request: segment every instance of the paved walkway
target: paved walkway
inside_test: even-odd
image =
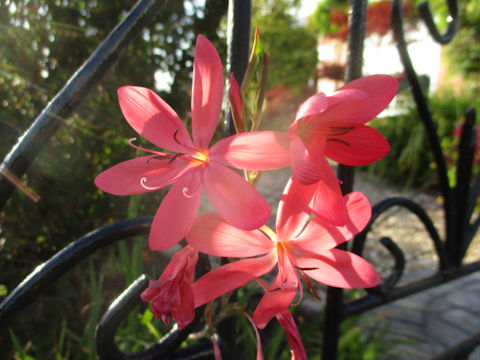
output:
[[[388,359],[405,360],[428,359],[480,332],[480,273],[473,274],[412,296],[378,308],[366,314],[385,313],[389,323],[389,340],[399,341],[396,346],[396,356]],[[480,346],[469,358],[473,360],[480,359]]]

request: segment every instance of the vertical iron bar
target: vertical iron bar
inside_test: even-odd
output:
[[[366,24],[367,0],[351,0],[351,10],[349,20],[348,45],[348,55],[345,76],[345,82],[350,82],[362,76],[364,39]],[[345,317],[345,305],[343,299],[343,289],[331,287],[328,287],[325,311],[325,317],[323,337],[322,360],[333,360],[337,358],[338,354],[338,344],[340,335],[340,326]],[[352,167],[339,164],[337,174],[340,181],[343,194],[351,192],[353,188],[354,174],[354,168]],[[345,243],[341,247],[346,248]]]
[[[249,57],[249,49],[251,18],[251,0],[230,0],[228,14],[228,42],[227,65],[228,74],[233,73],[235,78],[240,85],[242,81],[247,67]],[[235,134],[235,129],[229,108],[227,110],[225,124],[225,136],[229,136]]]
[[[27,170],[43,146],[62,124],[60,120],[70,115],[81,100],[95,84],[97,84],[105,73],[118,58],[119,54],[141,30],[146,22],[152,18],[158,10],[165,2],[165,0],[139,0],[130,11],[122,22],[117,25],[83,65],[73,75],[26,131],[19,139],[17,143],[7,155],[0,166],[0,170],[8,170],[18,177],[22,176]],[[13,184],[0,173],[0,209],[2,209],[14,189]]]
[[[228,74],[232,73],[239,84],[241,84],[243,78],[247,67],[249,55],[249,47],[251,20],[251,0],[229,0],[227,43],[228,41],[227,54],[227,70]],[[223,358],[235,360],[240,358],[240,354],[237,350],[236,343],[237,333],[235,317],[230,317],[220,323],[218,327],[219,334],[222,341],[221,345]],[[224,134],[226,136],[234,135],[236,132],[229,106],[226,107]],[[236,300],[236,293],[233,293],[231,299]],[[228,96],[223,97],[228,99]]]
[[[475,109],[471,108],[466,111],[465,118],[465,122],[462,128],[459,147],[459,157],[457,163],[456,183],[455,188],[456,207],[458,208],[458,219],[456,223],[457,228],[456,233],[458,237],[457,257],[458,261],[458,265],[460,265],[471,241],[469,234],[469,226],[471,214],[471,203],[476,201],[476,197],[472,199],[472,191],[471,184],[475,147],[476,149],[477,133],[475,127],[476,116]]]

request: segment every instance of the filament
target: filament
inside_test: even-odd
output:
[[[183,195],[188,198],[193,198],[194,196],[194,194],[188,194],[189,189],[187,188],[189,187],[184,187],[182,190]]]
[[[133,142],[137,140],[137,138],[132,138],[130,139],[129,140],[129,145],[136,149],[147,152],[154,154],[161,155],[159,156],[168,155],[157,151],[156,151],[144,148],[134,144]]]

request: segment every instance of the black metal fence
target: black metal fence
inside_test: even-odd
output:
[[[404,198],[388,198],[375,205],[370,225],[354,239],[350,250],[358,254],[362,253],[369,230],[381,214],[393,207],[401,207],[416,215],[423,224],[432,241],[439,260],[437,272],[433,275],[402,286],[397,286],[405,266],[405,256],[393,239],[385,237],[380,239],[395,261],[393,270],[381,285],[369,290],[363,298],[348,302],[344,302],[342,289],[328,288],[326,302],[323,347],[323,359],[336,359],[341,322],[346,318],[480,270],[480,261],[463,265],[462,260],[480,224],[480,216],[473,211],[480,191],[480,175],[472,180],[472,168],[476,138],[474,109],[468,109],[462,130],[456,174],[458,181],[453,188],[448,182],[446,160],[441,150],[439,137],[425,96],[409,56],[404,36],[401,0],[393,0],[391,13],[394,36],[405,72],[419,115],[428,135],[429,143],[435,162],[444,203],[445,234],[440,234],[424,209],[412,200]],[[19,177],[26,171],[43,145],[61,126],[57,119],[71,113],[87,91],[98,82],[123,49],[156,11],[161,11],[164,0],[140,0],[42,112],[3,161],[0,168],[0,209],[4,206],[14,188],[5,174],[12,173]],[[152,218],[138,218],[125,220],[96,230],[75,241],[33,271],[0,305],[0,331],[5,331],[19,313],[38,298],[53,281],[100,248],[133,236],[148,233]],[[201,341],[187,348],[179,347],[185,338],[199,327],[197,320],[181,331],[175,328],[148,349],[138,353],[125,353],[119,350],[114,341],[115,332],[120,323],[139,301],[139,294],[149,285],[146,276],[142,275],[123,292],[105,313],[97,328],[97,352],[102,359],[151,359],[156,358],[189,359],[212,358],[213,352],[210,341]],[[246,0],[231,0],[229,26],[233,35],[229,44],[230,71],[240,80],[243,76],[248,59],[251,3]],[[348,53],[345,81],[351,81],[362,76],[363,45],[365,36],[367,0],[351,0],[351,12],[349,20]],[[457,0],[447,0],[451,20],[445,34],[440,34],[433,21],[428,3],[421,4],[418,9],[434,40],[444,45],[452,40],[458,26]],[[477,334],[434,358],[437,359],[465,359],[480,343],[480,336]],[[233,326],[226,325],[220,335],[229,359],[235,358]],[[338,172],[344,193],[351,192],[354,182],[354,171],[352,167],[340,166]],[[234,130],[231,121],[226,128],[226,134],[232,134]]]

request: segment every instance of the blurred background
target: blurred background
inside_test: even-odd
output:
[[[128,145],[128,139],[137,136],[123,118],[118,105],[116,90],[125,84],[153,88],[184,120],[189,121],[190,94],[194,44],[198,33],[213,41],[225,65],[228,2],[224,0],[169,1],[122,54],[100,82],[83,100],[70,117],[62,119],[63,126],[45,146],[22,179],[41,199],[35,203],[23,192],[16,190],[0,214],[0,301],[36,266],[79,237],[105,224],[131,217],[153,215],[165,191],[129,197],[116,197],[102,192],[93,185],[94,176],[112,165],[135,156],[137,151]],[[49,101],[130,9],[134,3],[129,0],[0,0],[0,155],[2,159]],[[0,357],[7,359],[96,359],[93,336],[96,323],[110,301],[143,271],[157,277],[163,266],[142,238],[103,250],[56,282],[50,290],[24,312],[0,342]],[[298,105],[316,91],[330,92],[341,86],[346,62],[346,41],[349,6],[346,0],[261,0],[253,1],[252,27],[259,27],[261,41],[270,61],[269,83],[263,128],[286,129]],[[458,144],[455,128],[462,124],[465,108],[480,104],[480,3],[476,0],[460,1],[460,30],[454,41],[443,49],[434,44],[419,21],[415,0],[404,1],[405,24],[412,58],[425,87],[447,157],[453,162]],[[392,150],[386,158],[361,171],[422,191],[435,190],[435,174],[425,135],[407,90],[402,91],[388,110],[372,122],[389,140]],[[369,1],[364,67],[364,74],[386,73],[396,76],[405,89],[404,78],[390,29],[390,1]],[[141,315],[132,315],[120,331],[118,341],[124,350],[135,351],[149,344],[161,335],[162,325],[153,319],[148,310],[142,309]],[[438,25],[443,29],[448,21],[445,0],[430,0]],[[313,352],[318,352],[318,325],[304,341]],[[285,340],[279,335],[271,350],[263,352],[278,358]],[[453,166],[449,180],[455,183]]]

